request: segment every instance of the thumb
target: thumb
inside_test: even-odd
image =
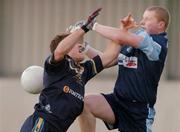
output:
[[[126,21],[125,20],[121,20],[120,22],[125,25],[126,23]]]

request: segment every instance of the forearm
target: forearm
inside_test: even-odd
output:
[[[85,33],[82,29],[78,29],[78,30],[74,32],[60,42],[54,52],[54,56],[55,60],[58,60],[64,57],[64,55],[66,55],[74,46],[81,38]]]
[[[105,50],[103,52],[92,47],[89,45],[85,47],[88,48],[84,50],[86,50],[85,53],[90,59],[93,58],[98,55],[101,56],[108,53],[105,52],[110,52],[107,50],[110,50],[112,46],[111,47],[112,42],[109,44],[107,44]],[[109,67],[116,65],[117,61],[117,58],[113,59],[115,60],[111,59],[109,62],[111,63],[108,64],[108,68]],[[113,54],[112,58],[114,56]],[[119,46],[118,47],[119,49]]]
[[[98,33],[104,37],[113,41],[117,43],[118,44],[128,44],[134,47],[137,47],[140,42],[142,41],[143,37],[139,36],[136,35],[125,30],[122,30],[118,28],[115,28],[106,26],[96,23],[94,27],[93,26],[93,30],[94,30]]]

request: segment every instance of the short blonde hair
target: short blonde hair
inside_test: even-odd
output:
[[[165,8],[160,6],[151,6],[149,7],[145,10],[150,11],[154,11],[156,14],[158,20],[160,21],[164,21],[165,23],[165,29],[167,29],[170,22],[170,15],[169,11]]]

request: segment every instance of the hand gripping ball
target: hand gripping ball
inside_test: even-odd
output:
[[[38,66],[31,66],[27,68],[26,68],[22,74],[21,77],[21,84],[25,91],[32,94],[38,94],[42,91],[43,87],[43,75],[44,69],[42,67]]]

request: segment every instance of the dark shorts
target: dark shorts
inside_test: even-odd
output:
[[[116,129],[118,128],[119,131],[124,132],[152,132],[152,125],[154,120],[155,112],[155,111],[153,107],[149,107],[149,105],[145,103],[142,103],[134,101],[129,101],[122,99],[118,98],[113,94],[102,94],[110,105],[115,115],[116,120],[115,123],[116,124],[109,124],[105,122],[105,124],[109,130]]]
[[[60,132],[56,129],[49,123],[42,118],[34,115],[32,115],[28,117],[22,126],[20,132]],[[63,130],[62,132],[64,132]]]

